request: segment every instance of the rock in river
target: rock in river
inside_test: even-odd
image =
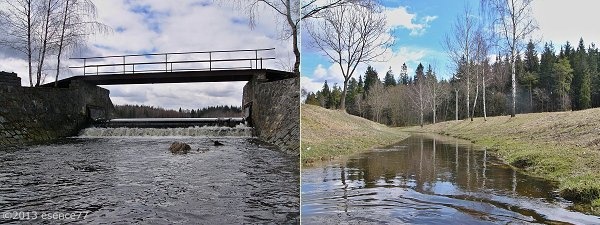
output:
[[[187,154],[191,149],[191,148],[188,144],[176,141],[172,143],[169,149],[173,154]]]

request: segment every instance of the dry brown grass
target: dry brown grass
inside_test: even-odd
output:
[[[344,155],[352,154],[358,152],[368,150],[374,147],[378,147],[391,144],[402,140],[409,136],[407,133],[402,132],[396,128],[392,128],[337,110],[329,110],[317,106],[301,104],[301,157],[304,164],[309,164],[318,160]]]

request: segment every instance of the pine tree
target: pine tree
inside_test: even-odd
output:
[[[393,71],[392,73],[391,66],[390,68],[386,74],[384,79],[384,83],[385,87],[394,86],[397,84],[395,79],[394,76]]]
[[[307,95],[307,97],[305,101],[305,104],[316,105],[318,106],[319,105],[319,101],[316,94],[311,92],[310,91]]]
[[[587,61],[587,55],[583,40],[584,39],[580,39],[577,51],[573,53],[571,64],[574,70],[573,75],[573,80],[571,85],[572,110],[580,110],[589,108],[591,104],[591,81],[590,74]]]
[[[358,83],[356,79],[355,78],[351,78],[351,80],[349,81],[346,99],[345,98],[346,104],[347,112],[351,114],[353,114],[355,106],[356,98],[356,97],[358,94]]]
[[[408,74],[408,70],[406,65],[407,64],[403,63],[401,68],[399,84],[408,85],[410,82]]]
[[[588,63],[591,80],[592,81],[591,86],[591,94],[592,100],[591,107],[600,107],[600,57],[598,48],[592,43],[588,50]]]
[[[553,69],[554,73],[554,79],[556,83],[554,90],[558,98],[557,99],[559,103],[558,108],[560,110],[567,110],[569,105],[569,101],[568,96],[570,89],[573,76],[573,71],[567,58],[563,57],[558,60],[558,62],[554,63]]]
[[[374,85],[375,82],[380,82],[378,75],[376,70],[370,66],[368,66],[366,71],[365,74],[365,78],[364,83],[365,81],[364,88],[365,92],[368,92],[371,86]]]
[[[329,97],[329,107],[327,108],[334,109],[338,109],[341,105],[341,103],[342,89],[341,89],[336,82],[332,88],[331,93]]]
[[[528,72],[533,72],[538,73],[539,71],[539,60],[537,51],[535,49],[535,44],[530,40],[526,48],[524,61],[525,63],[525,71]]]
[[[542,89],[542,93],[549,98],[553,97],[550,93],[555,94],[554,90],[556,89],[557,83],[554,76],[555,72],[554,67],[558,59],[554,52],[554,48],[552,43],[546,43],[543,51],[541,56],[540,63],[538,84]],[[557,98],[551,98],[549,104],[552,103],[552,106],[546,108],[556,110],[560,102]]]
[[[330,108],[331,104],[330,100],[331,92],[331,91],[328,85],[326,80],[325,80],[321,93],[322,98],[321,101],[321,107],[328,108]]]

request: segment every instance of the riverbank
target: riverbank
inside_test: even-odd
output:
[[[587,204],[579,205],[580,210],[591,211],[595,214],[600,214],[600,116],[600,108],[571,112],[535,113],[518,115],[514,118],[507,116],[491,117],[486,121],[481,118],[475,118],[474,121],[466,120],[445,122],[422,127],[412,127],[401,129],[405,131],[438,133],[469,140],[477,144],[496,150],[497,154],[512,166],[519,168],[529,174],[558,182],[561,195],[567,199]]]
[[[305,104],[301,104],[301,157],[303,165],[310,164],[320,160],[326,160],[340,156],[347,155],[395,143],[407,138],[410,135],[397,128],[390,128],[382,124],[377,123],[336,110],[329,110],[321,107]]]

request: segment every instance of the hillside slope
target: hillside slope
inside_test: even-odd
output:
[[[390,128],[384,125],[380,124],[336,110],[330,110],[313,105],[301,104],[301,154],[302,162],[306,164],[317,160],[364,151],[376,147],[392,144],[400,141],[410,136],[396,128]]]
[[[481,118],[477,118],[473,121],[468,120],[444,122],[423,127],[413,127],[402,129],[408,131],[439,133],[470,140],[478,144],[497,150],[498,154],[513,166],[523,169],[530,174],[558,181],[562,195],[568,199],[585,202],[591,202],[597,209],[600,205],[600,108],[571,112],[535,113],[517,115],[514,119],[509,116],[490,117],[487,122]]]

